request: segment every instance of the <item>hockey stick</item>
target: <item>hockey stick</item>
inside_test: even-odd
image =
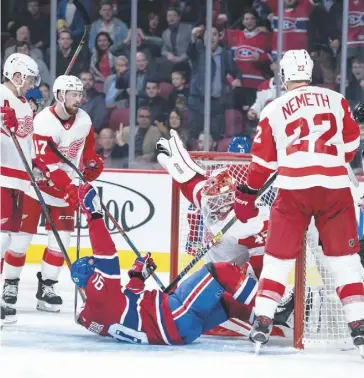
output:
[[[164,290],[165,293],[169,294],[173,288],[193,267],[205,256],[207,252],[219,242],[226,233],[235,223],[237,219],[235,215],[234,215],[215,236],[209,241],[205,247],[201,248],[197,251],[195,256],[192,261],[188,264]],[[257,200],[261,198],[264,194],[271,186],[277,176],[277,172],[275,172],[266,182],[258,192],[257,195]]]
[[[81,209],[79,205],[77,207],[76,226],[77,230],[76,253],[76,259],[77,261],[80,257],[80,249],[81,229]],[[74,307],[74,315],[76,323],[78,323],[77,309],[78,305],[78,295],[77,286],[75,286],[75,290]]]
[[[23,163],[29,177],[32,185],[33,186],[37,196],[42,209],[44,215],[50,226],[58,244],[64,256],[67,265],[70,269],[72,263],[71,262],[68,254],[65,248],[57,230],[51,218],[49,210],[47,204],[46,204],[36,181],[33,174],[31,169],[27,161],[17,138],[15,134],[11,130],[6,130],[7,133],[9,133],[12,140]],[[83,288],[78,288],[81,297],[84,302],[86,298]]]
[[[103,203],[101,201],[101,206],[106,215],[111,221],[131,248],[138,258],[140,258],[143,256],[141,254],[134,244],[130,239],[126,233],[121,227]],[[75,165],[64,156],[62,154],[56,147],[56,146],[48,140],[48,144],[51,150],[66,164],[75,171],[81,180],[85,183],[88,182],[84,179],[83,175]],[[165,287],[157,275],[153,271],[152,276],[159,287],[163,292],[165,289]]]
[[[80,42],[65,72],[65,75],[69,75],[70,72],[78,56],[87,40],[87,38],[89,31],[91,27],[91,21],[89,15],[88,15],[86,10],[79,0],[74,0],[73,2],[76,8],[80,13],[83,20],[85,24],[84,32]]]

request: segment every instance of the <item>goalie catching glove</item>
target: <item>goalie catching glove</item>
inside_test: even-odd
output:
[[[89,183],[85,183],[80,186],[78,192],[78,197],[82,212],[86,215],[88,223],[93,219],[102,218],[103,214],[102,212],[100,200],[95,188]]]
[[[170,130],[171,137],[169,140],[162,138],[157,142],[156,147],[158,153],[157,158],[158,162],[162,165],[175,180],[180,183],[184,183],[189,181],[197,174],[205,176],[205,170],[195,163],[191,158],[175,130]]]
[[[147,253],[147,254],[142,257],[138,257],[131,268],[128,272],[129,277],[131,278],[135,277],[138,278],[144,282],[156,269],[157,268],[156,264],[155,264],[150,252]]]

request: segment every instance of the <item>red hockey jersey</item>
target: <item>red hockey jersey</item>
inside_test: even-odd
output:
[[[230,30],[226,30],[223,39],[233,51],[233,58],[238,68],[242,75],[243,83],[244,87],[249,88],[257,88],[265,79],[265,70],[264,63],[272,60],[270,55],[271,37],[270,33],[264,32],[257,29],[252,31]],[[259,53],[259,59],[254,61],[253,53]]]
[[[82,310],[79,315],[79,322],[87,329],[102,336],[110,336],[120,341],[148,344],[183,344],[172,317],[168,304],[168,295],[155,290],[150,291],[144,290],[144,282],[135,277],[131,278],[128,284],[123,288],[120,283],[120,270],[118,254],[102,219],[96,219],[89,222],[89,231],[95,262],[95,270],[86,287],[86,293],[87,299]]]
[[[348,37],[348,47],[353,48],[364,48],[364,5],[361,1],[349,0],[349,14]]]

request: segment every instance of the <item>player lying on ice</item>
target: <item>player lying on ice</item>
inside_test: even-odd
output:
[[[248,321],[252,316],[256,280],[250,277],[242,276],[241,270],[237,265],[229,263],[209,263],[188,278],[170,296],[157,290],[145,290],[145,281],[156,268],[149,252],[144,259],[137,259],[128,273],[131,281],[124,287],[120,287],[120,274],[119,259],[113,242],[105,226],[98,196],[95,189],[89,184],[83,184],[79,190],[80,205],[87,218],[91,243],[94,255],[77,260],[71,267],[71,276],[76,285],[85,289],[87,299],[78,318],[79,323],[89,330],[103,336],[110,336],[118,340],[135,343],[164,344],[190,344],[203,333],[232,317]]]

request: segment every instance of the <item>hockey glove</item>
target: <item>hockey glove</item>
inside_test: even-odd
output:
[[[47,166],[40,158],[37,157],[33,159],[32,160],[33,167],[32,172],[33,174],[36,182],[40,188],[43,187],[53,185],[50,178],[51,177],[50,172]]]
[[[83,175],[86,181],[90,182],[95,180],[99,177],[102,172],[104,167],[104,163],[102,158],[101,157],[101,156],[95,154],[86,160],[85,159],[84,165],[85,163],[85,168],[83,172]]]
[[[234,211],[236,216],[242,223],[246,223],[248,220],[257,216],[259,211],[255,206],[255,201],[257,197],[257,190],[253,190],[245,185],[241,185],[236,188],[235,193]]]
[[[18,122],[16,116],[15,110],[13,108],[9,107],[1,107],[1,111],[3,124],[5,128],[13,132],[15,134],[18,129]]]
[[[155,264],[150,252],[148,252],[145,256],[141,257],[139,257],[135,260],[134,264],[128,272],[129,277],[131,278],[135,277],[138,278],[144,282],[156,269],[157,268],[156,264]]]
[[[86,215],[88,223],[93,219],[102,218],[103,214],[102,212],[100,200],[95,188],[91,184],[87,183],[80,186],[78,191],[79,201],[82,211]]]
[[[73,184],[69,184],[65,189],[65,191],[64,200],[69,204],[70,208],[76,210],[78,203],[78,190],[77,186]]]
[[[192,160],[175,130],[170,130],[171,137],[169,140],[162,138],[157,142],[156,147],[158,153],[157,158],[158,162],[162,165],[175,180],[180,183],[185,183],[192,179],[197,174],[205,175],[205,170],[203,169]]]

